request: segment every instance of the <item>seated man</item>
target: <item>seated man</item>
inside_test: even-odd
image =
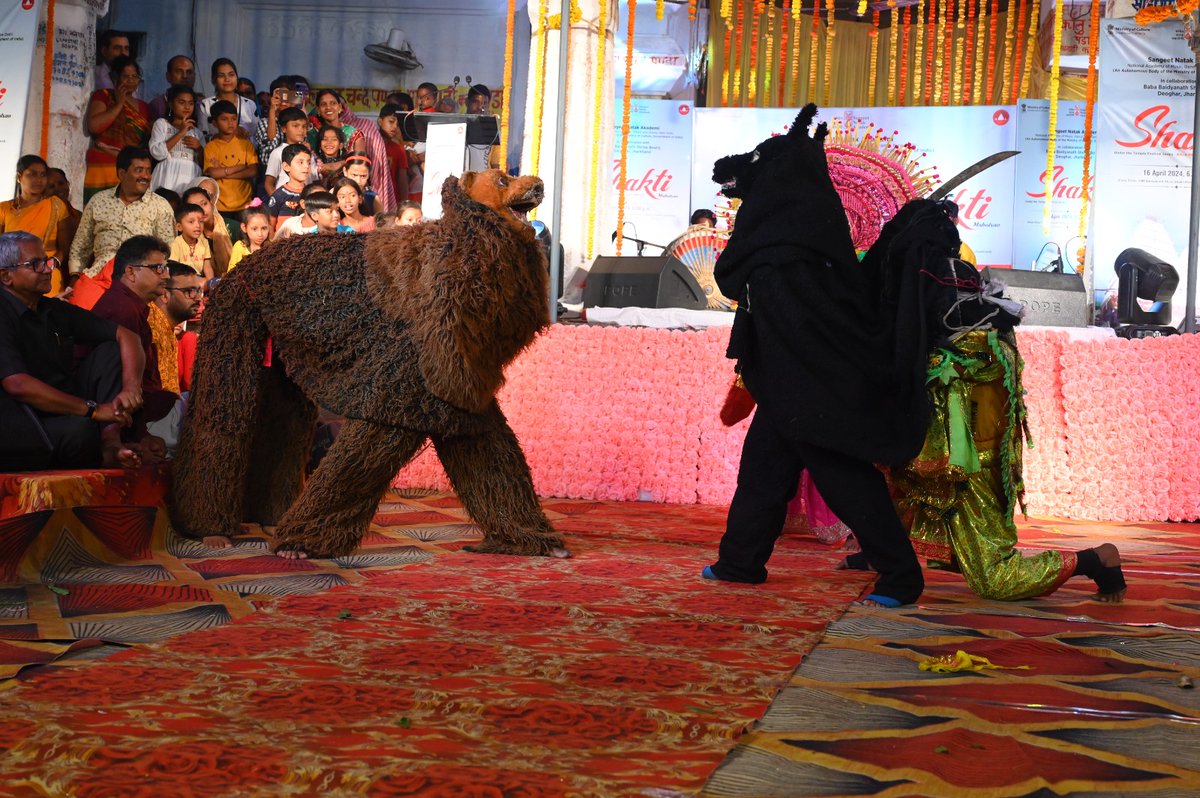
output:
[[[144,459],[153,460],[170,450],[177,439],[181,408],[176,407],[180,396],[163,388],[158,363],[159,353],[153,343],[153,332],[149,322],[149,305],[166,293],[169,247],[163,241],[152,236],[134,236],[120,245],[114,258],[113,283],[92,308],[95,315],[109,320],[135,333],[144,354],[144,367],[142,377],[143,407],[134,419],[133,429],[126,436],[145,445],[141,453]]]
[[[73,305],[44,297],[58,262],[46,256],[40,239],[26,232],[0,234],[0,430],[0,470],[10,471],[58,468],[133,467],[141,462],[137,452],[120,444],[121,427],[131,424],[132,415],[142,404],[141,380],[145,358],[136,335]],[[89,355],[76,366],[73,361],[74,343],[94,345]]]
[[[182,325],[195,319],[199,315],[204,293],[204,278],[188,265],[171,259],[168,263],[169,275],[164,296],[151,304],[150,320],[163,388],[175,393],[181,393],[178,335]]]

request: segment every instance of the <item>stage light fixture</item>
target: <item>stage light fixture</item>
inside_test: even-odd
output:
[[[1146,251],[1135,248],[1128,248],[1119,254],[1115,262],[1115,269],[1118,279],[1117,309],[1119,322],[1118,335],[1128,338],[1141,338],[1173,334],[1177,331],[1170,326],[1171,314],[1171,299],[1178,286],[1179,276],[1175,268]],[[1152,303],[1148,309],[1143,309],[1139,303],[1139,299]]]

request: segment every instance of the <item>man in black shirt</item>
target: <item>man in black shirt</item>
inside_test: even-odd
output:
[[[143,350],[136,335],[73,305],[44,297],[58,259],[47,258],[40,239],[23,231],[0,234],[0,471],[37,470],[50,468],[133,467],[141,461],[136,451],[122,446],[119,433],[142,403]],[[82,362],[74,364],[75,344],[97,345]]]

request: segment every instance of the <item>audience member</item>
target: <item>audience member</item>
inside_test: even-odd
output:
[[[149,150],[153,158],[158,161],[153,168],[151,189],[166,188],[179,193],[201,174],[200,160],[203,156],[203,146],[195,130],[195,95],[193,89],[183,84],[172,85],[166,94],[168,107],[166,115],[154,122],[149,142]]]
[[[341,129],[345,142],[344,148],[347,153],[366,153],[365,135],[354,126],[343,121],[342,114],[346,106],[340,95],[332,89],[324,89],[317,92],[315,96],[316,112],[322,126],[327,125]],[[317,133],[314,129],[309,135],[310,147],[315,150],[318,144]],[[342,165],[338,164],[336,167],[322,172],[321,177],[326,178],[340,171]]]
[[[129,36],[125,33],[114,29],[109,29],[100,34],[97,47],[97,64],[94,71],[94,90],[114,88],[112,73],[112,64],[117,58],[130,57],[131,53]]]
[[[47,192],[61,199],[67,207],[69,215],[74,219],[76,226],[83,212],[73,206],[71,196],[71,184],[64,170],[56,167],[49,167],[48,173]]]
[[[376,229],[389,229],[393,227],[398,226],[399,214],[395,212],[378,212],[374,217]]]
[[[128,146],[121,149],[116,158],[117,188],[95,195],[84,208],[70,252],[70,272],[72,276],[82,272],[91,275],[98,273],[113,256],[122,242],[134,236],[149,235],[166,240],[174,237],[174,215],[168,202],[149,190],[152,174],[150,153],[146,149]]]
[[[330,187],[331,193],[336,197],[337,207],[341,214],[343,225],[355,232],[368,232],[375,229],[375,221],[373,216],[363,214],[361,208],[365,196],[361,186],[355,181],[348,178],[341,178]]]
[[[163,388],[177,394],[183,393],[179,375],[179,358],[177,335],[182,326],[199,314],[204,291],[204,279],[186,264],[171,260],[168,264],[168,277],[165,295],[151,304],[150,318]]]
[[[127,56],[115,58],[111,65],[114,88],[100,88],[92,94],[87,111],[87,129],[92,138],[87,153],[87,171],[85,177],[85,202],[98,192],[117,185],[116,156],[124,146],[145,147],[148,140],[150,127],[148,106],[134,95],[141,82],[141,71],[136,62]]]
[[[294,75],[280,75],[270,85],[270,97],[266,111],[266,116],[259,120],[254,139],[260,163],[266,163],[274,149],[283,143],[283,133],[277,121],[278,112],[290,107],[299,107],[302,111],[307,98],[306,92],[300,92]]]
[[[212,253],[208,240],[204,236],[204,209],[196,204],[182,204],[176,215],[176,225],[178,233],[170,245],[170,258],[188,265],[197,274],[207,279],[214,277]]]
[[[345,101],[341,99],[341,121],[351,125],[364,136],[366,144],[366,153],[371,163],[382,165],[371,177],[370,188],[364,187],[368,192],[368,199],[372,200],[368,212],[373,213],[377,210],[394,210],[399,198],[395,196],[391,179],[383,165],[387,163],[387,153],[384,140],[375,119],[363,118],[351,112]],[[371,190],[378,199],[379,208],[375,208],[375,204],[371,194]]]
[[[306,145],[299,143],[286,145],[281,154],[282,169],[288,178],[270,197],[266,204],[268,212],[274,219],[274,226],[277,230],[282,219],[297,215],[300,211],[300,194],[308,183],[311,166],[311,155]]]
[[[217,58],[211,66],[211,79],[213,84],[214,96],[205,99],[200,103],[201,129],[208,142],[219,135],[214,122],[213,105],[218,102],[226,102],[233,106],[237,119],[235,133],[241,138],[251,142],[259,123],[257,107],[252,94],[249,99],[238,92],[239,78],[236,65],[229,58]]]
[[[232,271],[245,257],[262,248],[269,240],[272,226],[271,217],[262,206],[248,208],[243,212],[241,225],[242,239],[235,243],[231,256],[227,273]]]
[[[434,111],[441,113],[449,113],[451,114],[458,113],[459,109],[458,103],[456,99],[450,96],[446,96],[439,99],[435,105]]]
[[[317,233],[348,233],[355,232],[353,228],[339,223],[340,215],[335,196],[327,191],[319,191],[312,194],[306,199],[306,214],[315,221],[314,227],[302,229],[302,233],[310,234]]]
[[[476,144],[467,144],[467,171],[483,171],[490,168],[501,168],[501,155],[498,145]],[[491,91],[484,84],[474,84],[468,91],[466,104],[468,114],[490,114]]]
[[[0,430],[0,470],[37,470],[50,468],[131,467],[140,464],[138,453],[121,445],[120,428],[131,423],[132,414],[142,406],[143,353],[136,335],[71,304],[45,298],[56,263],[46,256],[38,238],[24,231],[0,234]],[[83,360],[75,362],[73,345],[77,343],[94,346]]]
[[[113,283],[94,306],[92,313],[130,330],[137,336],[144,356],[144,366],[142,374],[142,408],[134,414],[132,429],[126,436],[143,444],[139,454],[145,462],[161,458],[177,439],[181,408],[176,408],[179,396],[163,388],[158,362],[158,353],[153,344],[153,333],[149,322],[150,304],[166,293],[169,247],[163,241],[151,236],[137,235],[122,243],[114,256]]]
[[[301,108],[292,107],[282,110],[278,116],[278,122],[283,132],[283,143],[272,151],[267,163],[264,178],[264,193],[269,198],[278,187],[282,166],[282,155],[286,147],[295,144],[304,145],[307,150],[308,134],[310,123],[308,117]],[[318,182],[320,178],[316,173],[314,156],[312,167],[307,182]]]
[[[217,276],[222,276],[227,268],[232,248],[232,240],[223,219],[215,209],[215,202],[219,200],[219,188],[214,178],[202,176],[182,195],[181,204],[190,203],[200,206],[204,212],[204,234],[209,240],[212,252],[214,271]]]
[[[385,99],[385,104],[393,104],[399,107],[400,111],[405,113],[412,112],[415,108],[414,102],[412,96],[407,93],[397,91],[389,94]]]
[[[438,87],[434,84],[430,82],[424,82],[418,85],[416,92],[417,111],[422,112],[434,112],[439,93]]]
[[[35,235],[41,242],[46,254],[59,260],[68,255],[75,228],[70,218],[67,205],[48,191],[49,168],[44,160],[37,155],[26,154],[17,161],[17,181],[14,199],[0,203],[0,233],[23,231]],[[58,295],[67,285],[61,265],[51,273],[50,295]]]
[[[423,221],[423,214],[420,202],[410,201],[405,202],[400,205],[398,218],[396,222],[397,226],[408,226],[417,224]]]
[[[375,194],[370,190],[372,164],[372,160],[364,155],[356,154],[348,157],[343,172],[343,176],[357,183],[365,191],[362,206],[363,213],[372,214],[380,210],[387,210],[387,208],[375,208]]]
[[[466,100],[466,113],[478,115],[491,113],[490,106],[492,95],[490,89],[483,84],[475,84],[469,88]]]
[[[317,222],[308,215],[306,202],[309,196],[326,190],[320,183],[311,183],[305,187],[300,196],[298,203],[299,213],[283,219],[278,225],[274,233],[273,240],[280,240],[301,233],[303,229],[314,226]]]
[[[408,197],[408,158],[400,132],[399,116],[403,113],[395,104],[385,104],[380,112],[378,124],[385,146],[388,174],[392,179],[394,194],[398,201]]]
[[[236,89],[238,94],[254,103],[257,109],[258,101],[258,93],[254,82],[248,78],[239,76]]]
[[[204,149],[205,175],[217,181],[219,188],[218,196],[214,203],[225,222],[227,232],[232,240],[239,236],[240,212],[248,205],[253,196],[253,182],[257,173],[258,159],[253,146],[239,129],[237,108],[231,103],[224,100],[218,100],[210,106],[211,122],[217,131]]]
[[[313,152],[315,168],[314,172],[331,176],[337,175],[343,165],[348,153],[345,148],[345,136],[341,128],[323,124],[316,132],[317,138],[317,147]]]
[[[711,209],[703,208],[695,210],[690,218],[689,224],[692,226],[702,226],[712,228],[716,227],[716,215]]]
[[[167,82],[168,89],[151,100],[148,104],[150,111],[150,118],[152,122],[169,117],[171,113],[169,91],[172,86],[185,86],[195,91],[195,66],[193,61],[190,57],[180,54],[173,57],[168,61],[165,75]],[[192,108],[191,118],[196,126],[200,125],[195,102]]]
[[[180,194],[167,188],[160,187],[154,190],[154,193],[166,200],[170,204],[173,216],[177,211],[182,203]]]

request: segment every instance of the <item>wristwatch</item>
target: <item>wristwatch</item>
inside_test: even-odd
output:
[[[90,400],[86,400],[86,411],[84,417],[90,419],[93,417],[98,405],[97,401]]]

